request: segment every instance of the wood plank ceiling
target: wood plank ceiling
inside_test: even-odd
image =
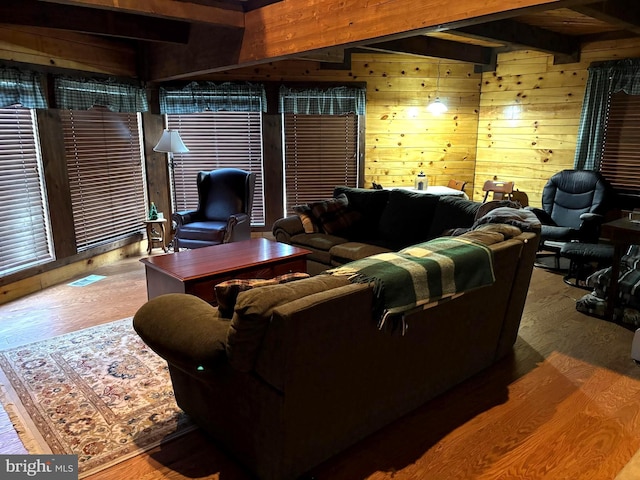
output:
[[[553,54],[557,64],[579,60],[581,45],[588,42],[640,36],[640,2],[636,0],[468,0],[453,2],[449,0],[388,0],[88,0],[2,0],[0,7],[0,23],[57,29],[133,42],[138,52],[140,77],[149,81],[185,79],[198,75],[290,58],[307,58],[332,63],[332,68],[348,67],[350,53],[362,49],[459,60],[477,65],[477,69],[492,70],[499,52],[522,49],[539,50]]]

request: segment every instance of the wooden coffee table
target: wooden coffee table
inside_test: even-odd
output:
[[[185,293],[194,295],[216,306],[214,286],[223,281],[240,278],[269,278],[292,272],[306,272],[306,256],[311,252],[291,245],[260,238],[179,252],[171,254],[142,258],[141,262],[145,265],[148,299],[167,293]]]

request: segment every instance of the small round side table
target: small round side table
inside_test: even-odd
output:
[[[166,254],[168,250],[166,243],[166,232],[165,225],[167,221],[165,218],[159,219],[149,220],[144,221],[146,228],[148,243],[147,253],[151,254],[152,250],[155,246],[162,248]],[[157,224],[159,227],[159,232],[154,228],[154,224]]]

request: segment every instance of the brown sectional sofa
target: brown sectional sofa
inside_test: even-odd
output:
[[[328,268],[383,252],[393,251],[440,236],[449,229],[465,227],[471,227],[482,204],[458,197],[414,193],[403,190],[377,190],[343,187],[335,187],[333,198],[346,197],[347,205],[342,212],[351,221],[342,223],[341,228],[326,229],[330,222],[323,223],[311,215],[316,231],[306,230],[300,215],[293,215],[280,219],[274,223],[272,231],[277,241],[301,247],[311,251],[307,263],[309,273],[316,274]],[[323,202],[315,202],[316,206],[323,206]],[[313,210],[314,204],[309,204],[309,210]]]
[[[366,284],[351,283],[345,278],[324,274],[284,284],[262,287],[239,293],[232,319],[223,318],[215,307],[191,295],[173,294],[158,297],[145,304],[134,316],[134,327],[149,346],[167,360],[178,405],[222,447],[228,451],[261,480],[290,480],[508,355],[516,339],[538,243],[539,232],[527,232],[491,245],[496,282],[404,317],[409,330],[403,335],[381,331],[372,317],[373,288]]]

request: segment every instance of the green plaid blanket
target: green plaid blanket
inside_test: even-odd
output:
[[[354,261],[325,272],[333,275],[348,276],[353,283],[372,283],[377,300],[374,313],[379,316],[379,328],[383,327],[388,318],[399,316],[418,307],[477,288],[490,285],[495,281],[492,250],[484,245],[467,239],[456,237],[442,237],[406,248],[400,251],[380,254]],[[404,333],[405,324],[403,320],[402,325]]]

